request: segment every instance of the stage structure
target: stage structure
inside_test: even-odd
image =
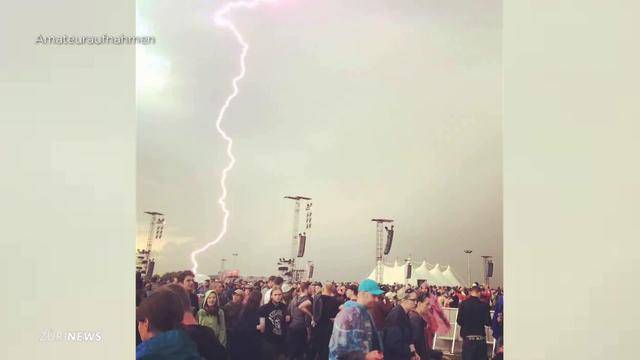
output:
[[[294,200],[294,208],[292,232],[291,257],[288,259],[280,258],[278,264],[280,267],[278,268],[289,281],[298,281],[305,278],[306,268],[297,266],[296,262],[296,258],[300,258],[304,257],[307,239],[311,227],[312,217],[312,205],[310,197],[297,195],[295,196],[284,196],[285,199]],[[303,232],[299,232],[299,227],[301,206],[305,207],[305,224]]]
[[[308,265],[307,278],[309,282],[313,277],[314,270],[315,266],[313,263],[313,261],[308,261]]]
[[[151,219],[149,232],[147,242],[145,249],[138,249],[136,259],[136,271],[140,272],[143,278],[150,279],[153,275],[155,260],[151,258],[152,245],[154,241],[159,241],[162,237],[164,228],[166,221],[164,214],[157,212],[144,212],[147,214],[151,215]]]
[[[465,249],[464,252],[465,253],[467,254],[467,286],[469,286],[470,287],[472,283],[471,282],[470,260],[470,254],[474,251],[470,249]]]
[[[493,263],[492,256],[480,256],[483,258],[484,272],[483,270],[484,278],[484,284],[488,286],[489,284],[490,279],[493,275]]]
[[[407,259],[405,259],[406,266],[405,267],[405,283],[406,285],[411,278],[412,276],[412,267],[413,269],[411,257],[410,255]]]
[[[391,223],[395,220],[389,219],[376,218],[370,221],[376,222],[376,257],[375,280],[379,283],[382,281],[384,272],[383,256],[389,252],[391,247],[391,241],[393,238],[394,229],[393,231],[393,224],[390,229],[383,224],[387,223]],[[383,232],[386,228],[387,234],[387,243],[388,251],[386,248],[383,252]]]

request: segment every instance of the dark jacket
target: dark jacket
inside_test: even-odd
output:
[[[240,314],[235,324],[230,333],[229,351],[231,359],[236,360],[234,359],[242,360],[255,358],[255,354],[260,354],[261,350],[260,339],[260,332],[255,328],[259,323],[259,315],[257,309],[244,309]]]
[[[409,317],[403,308],[399,305],[396,305],[389,313],[386,317],[384,322],[383,339],[384,356],[385,360],[409,360],[412,356],[410,345],[414,343],[412,329]]]
[[[504,299],[502,295],[498,299],[496,305],[494,315],[492,321],[492,325],[493,337],[498,340],[502,335],[503,331],[503,319],[504,303]]]
[[[422,359],[427,360],[427,348],[425,332],[426,326],[427,328],[427,323],[421,315],[413,311],[409,315],[410,322],[412,330],[412,337],[416,352],[420,357]]]
[[[462,337],[472,335],[484,336],[486,335],[485,326],[491,326],[490,310],[488,304],[483,302],[477,297],[472,296],[460,304],[457,317],[457,322],[461,329],[460,334]]]
[[[209,327],[201,325],[188,325],[184,327],[187,334],[196,345],[199,355],[206,360],[223,360],[227,358],[227,353],[225,348],[219,341],[214,331]]]
[[[240,313],[242,310],[242,304],[240,303],[229,302],[223,306],[223,310],[225,315],[226,327],[228,333],[233,329]]]
[[[163,332],[156,335],[152,338],[142,342],[136,348],[136,360],[201,360],[194,343],[182,329]]]

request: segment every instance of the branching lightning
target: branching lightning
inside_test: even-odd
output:
[[[239,91],[238,82],[244,78],[246,71],[245,60],[249,47],[236,27],[226,16],[233,10],[239,8],[244,8],[253,9],[261,3],[269,2],[273,0],[253,0],[251,1],[240,1],[229,3],[216,12],[213,17],[215,24],[230,31],[235,37],[241,47],[240,64],[240,72],[232,81],[232,85],[233,91],[226,99],[218,114],[216,121],[216,127],[218,132],[227,143],[226,151],[229,159],[228,165],[223,169],[220,181],[222,192],[218,202],[223,212],[222,228],[217,237],[212,241],[191,253],[191,260],[193,264],[192,271],[197,274],[197,270],[198,264],[196,260],[196,256],[221,240],[227,231],[228,225],[228,220],[230,213],[226,206],[225,200],[227,195],[226,180],[228,174],[235,164],[236,160],[232,153],[232,149],[233,141],[221,127],[224,116],[232,100],[238,95]]]

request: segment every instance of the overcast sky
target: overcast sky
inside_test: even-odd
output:
[[[414,260],[451,265],[455,272],[466,281],[466,248],[472,249],[472,280],[481,280],[482,254],[496,257],[496,283],[502,283],[502,146],[501,2],[496,0],[463,0],[431,1],[405,0],[281,0],[250,10],[237,10],[231,17],[250,46],[245,77],[222,125],[233,139],[237,163],[228,178],[229,231],[222,241],[198,257],[201,273],[217,273],[221,260],[239,252],[238,266],[243,275],[275,274],[276,258],[290,255],[293,204],[284,195],[305,195],[313,198],[313,222],[304,260],[314,260],[318,279],[357,280],[369,274],[375,264],[375,225],[369,220],[375,216],[396,219],[396,237],[388,261],[412,255]],[[191,268],[189,253],[218,236],[223,215],[217,203],[221,170],[226,166],[225,143],[215,130],[215,117],[231,89],[231,80],[239,71],[239,46],[232,34],[214,25],[211,16],[225,1],[138,0],[138,31],[156,36],[157,44],[138,48],[138,247],[146,240],[149,219],[143,211],[161,211],[168,216],[163,241],[154,244],[157,260],[156,273]]]

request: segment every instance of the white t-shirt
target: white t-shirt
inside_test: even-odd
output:
[[[270,298],[272,289],[268,289],[264,294],[263,296],[262,303],[264,305],[269,303],[270,302]]]

